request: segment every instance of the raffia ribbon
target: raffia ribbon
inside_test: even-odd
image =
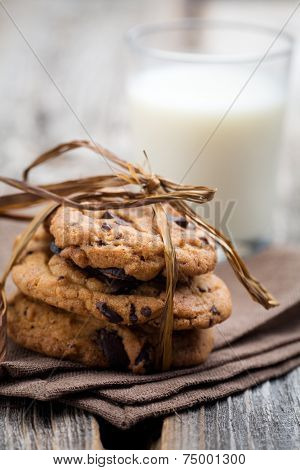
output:
[[[0,181],[22,192],[0,196],[0,217],[11,218],[17,220],[29,220],[29,216],[16,211],[38,205],[46,201],[52,202],[33,218],[13,249],[11,258],[0,280],[0,313],[5,316],[7,307],[5,292],[5,284],[12,268],[17,261],[37,229],[59,206],[64,204],[77,209],[94,211],[107,209],[130,208],[148,205],[152,205],[157,222],[157,226],[164,244],[166,271],[166,300],[164,310],[161,316],[159,347],[157,351],[156,365],[159,370],[166,370],[170,368],[172,356],[173,300],[177,279],[176,253],[172,243],[169,224],[163,203],[170,202],[184,216],[192,220],[197,226],[201,228],[223,248],[224,252],[238,279],[245,287],[253,299],[268,309],[278,305],[277,300],[250,273],[230,241],[219,231],[209,224],[194,211],[188,203],[203,204],[213,199],[216,190],[203,186],[190,186],[177,184],[157,175],[147,173],[142,167],[125,161],[101,146],[85,140],[75,140],[60,145],[42,154],[37,158],[23,171],[23,181],[0,176]],[[39,186],[30,185],[27,181],[31,170],[49,160],[59,157],[65,153],[80,148],[85,148],[103,157],[114,165],[117,169],[116,173],[108,175],[101,175]],[[115,188],[125,188],[114,191],[105,191],[106,187]],[[138,191],[130,190],[133,185]]]

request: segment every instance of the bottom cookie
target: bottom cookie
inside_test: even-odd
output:
[[[103,328],[103,324],[98,322],[93,316],[84,318],[27,297],[19,293],[10,303],[8,310],[8,334],[15,342],[24,347],[45,355],[62,359],[66,359],[92,367],[123,370],[129,370],[135,373],[143,373],[153,371],[154,359],[154,354],[158,339],[158,330],[152,327],[136,328],[121,327],[116,325]],[[213,338],[211,329],[203,329],[195,328],[190,330],[174,331],[173,336],[173,367],[185,367],[194,366],[203,363],[213,348]]]

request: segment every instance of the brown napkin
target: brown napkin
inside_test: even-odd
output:
[[[247,293],[234,277],[228,264],[219,265],[218,273],[227,283],[232,292],[234,308],[232,317],[223,324],[215,328],[216,347],[205,364],[197,367],[150,375],[136,376],[126,373],[110,371],[88,370],[76,364],[45,357],[26,351],[10,342],[6,362],[0,364],[0,395],[19,397],[28,397],[39,400],[55,399],[84,409],[99,415],[120,428],[127,428],[148,417],[163,415],[224,397],[260,383],[271,378],[279,376],[300,365],[300,249],[273,248],[248,260],[248,265],[255,276],[264,282],[281,303],[278,308],[267,311],[250,299]]]

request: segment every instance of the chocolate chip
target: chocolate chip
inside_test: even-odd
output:
[[[62,250],[53,242],[51,242],[50,245],[50,249],[53,254],[60,254],[60,253]]]
[[[200,237],[201,242],[202,240],[202,245],[204,246],[209,245],[208,239],[205,237]]]
[[[142,348],[135,361],[135,365],[137,365],[141,363],[143,360],[145,369],[149,369],[148,368],[151,362],[151,354],[152,350],[151,346],[147,343],[145,343]]]
[[[106,276],[113,279],[116,279],[130,282],[134,282],[135,280],[136,279],[132,276],[126,274],[123,268],[109,267],[111,268],[98,268],[97,270],[99,271]]]
[[[89,266],[81,270],[83,274],[90,278],[95,278],[106,284],[110,291],[109,294],[120,295],[124,295],[132,293],[134,290],[141,282],[130,276],[125,279],[118,279],[111,277],[104,273],[106,271],[99,268],[93,268]],[[77,267],[78,270],[81,269]]]
[[[109,367],[127,370],[130,362],[127,353],[126,353],[122,339],[116,332],[107,330],[102,328],[98,333],[96,340],[98,340],[105,356],[109,363]]]
[[[211,312],[216,315],[220,314],[220,313],[216,307],[215,306],[214,304],[210,309],[210,313]]]
[[[97,309],[112,323],[113,323],[117,324],[122,322],[123,320],[123,318],[115,311],[104,302],[97,302],[96,305]]]
[[[207,289],[200,287],[198,287],[198,291],[202,293],[206,293],[207,291]]]
[[[109,289],[109,293],[115,295],[127,295],[133,293],[134,289],[138,286],[138,281],[132,282],[127,282],[122,280],[110,278],[100,273],[99,274],[98,278],[102,280],[107,286]]]
[[[122,238],[122,234],[117,234],[115,237],[116,240],[118,240]]]
[[[109,211],[105,211],[101,218],[104,219],[112,219],[114,218],[113,213],[112,215]]]
[[[97,242],[97,245],[100,246],[106,246],[107,245],[103,240],[99,239]]]
[[[101,281],[105,281],[106,279],[104,275],[102,273],[98,268],[93,268],[89,266],[85,267],[87,268],[82,269],[82,273],[83,273],[89,278],[93,277],[94,278],[98,279]]]
[[[128,226],[131,224],[125,220],[117,215],[115,213],[114,218],[115,222],[120,225],[127,226]]]
[[[58,279],[58,281],[65,279],[65,277],[63,276],[59,276]]]
[[[28,250],[27,255],[29,255],[33,254],[33,251],[29,251]]]
[[[188,221],[183,217],[178,217],[174,219],[174,222],[179,226],[183,228],[187,228],[188,224]]]
[[[188,222],[186,218],[182,216],[174,216],[169,214],[167,217],[170,222],[174,222],[175,223],[179,226],[183,228],[187,228],[188,224]]]
[[[108,211],[105,211],[105,212],[101,218],[106,219],[114,219],[115,222],[120,225],[131,225],[127,221],[123,219],[116,214],[114,214]]]
[[[208,287],[203,288],[205,287],[198,287],[199,292],[203,293],[207,293],[211,292],[211,289]]]
[[[110,231],[112,228],[109,224],[105,223],[103,223],[101,227],[104,231]]]
[[[182,228],[187,229],[187,228],[195,230],[196,229],[196,225],[192,222],[187,220],[184,216],[176,216],[168,215],[167,217],[170,222],[174,222],[175,223]]]
[[[112,282],[111,286],[113,289],[112,293],[115,295],[128,295],[133,294],[136,287],[136,285],[127,285],[125,284],[121,281],[116,280],[112,280]]]
[[[134,304],[132,303],[131,302],[130,309],[130,314],[129,316],[130,322],[135,323],[138,321],[138,318],[135,312],[136,312],[136,308]]]
[[[145,261],[145,257],[143,256],[140,257],[141,261]]]
[[[146,317],[147,317],[147,318],[151,316],[152,312],[151,308],[147,306],[143,307],[141,309],[141,314]]]

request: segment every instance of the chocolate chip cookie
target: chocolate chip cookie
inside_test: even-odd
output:
[[[158,336],[154,330],[148,327],[146,331],[141,328],[112,325],[107,325],[103,328],[103,323],[92,317],[82,317],[29,298],[19,293],[11,302],[8,309],[8,334],[18,344],[34,351],[53,357],[70,360],[94,367],[127,370],[137,373],[143,373],[153,368],[154,354]],[[194,366],[204,361],[212,349],[213,341],[211,330],[193,329],[187,332],[173,332],[173,367]]]
[[[155,221],[153,208],[149,206],[134,209],[101,211],[101,212],[81,211],[68,207],[61,206],[57,211],[50,222],[50,231],[54,238],[56,248],[62,257],[70,259],[81,268],[91,267],[112,270],[118,268],[114,273],[120,272],[122,277],[127,276],[144,281],[152,279],[160,273],[164,274],[165,269],[164,246]],[[190,277],[204,274],[213,270],[216,263],[216,253],[213,241],[203,232],[169,205],[165,205],[170,225],[172,241],[175,248],[178,266],[179,277]]]
[[[51,305],[85,317],[94,317],[103,325],[133,326],[149,323],[157,327],[165,302],[165,287],[161,279],[139,283],[135,280],[123,280],[110,278],[96,269],[80,269],[74,263],[58,254],[50,255],[48,250],[40,250],[34,251],[28,246],[29,253],[12,270],[14,282],[23,294]],[[231,301],[230,294],[223,281],[213,274],[209,273],[189,279],[188,284],[179,283],[174,296],[174,330],[187,329],[196,327],[207,328],[225,320],[231,314]]]

